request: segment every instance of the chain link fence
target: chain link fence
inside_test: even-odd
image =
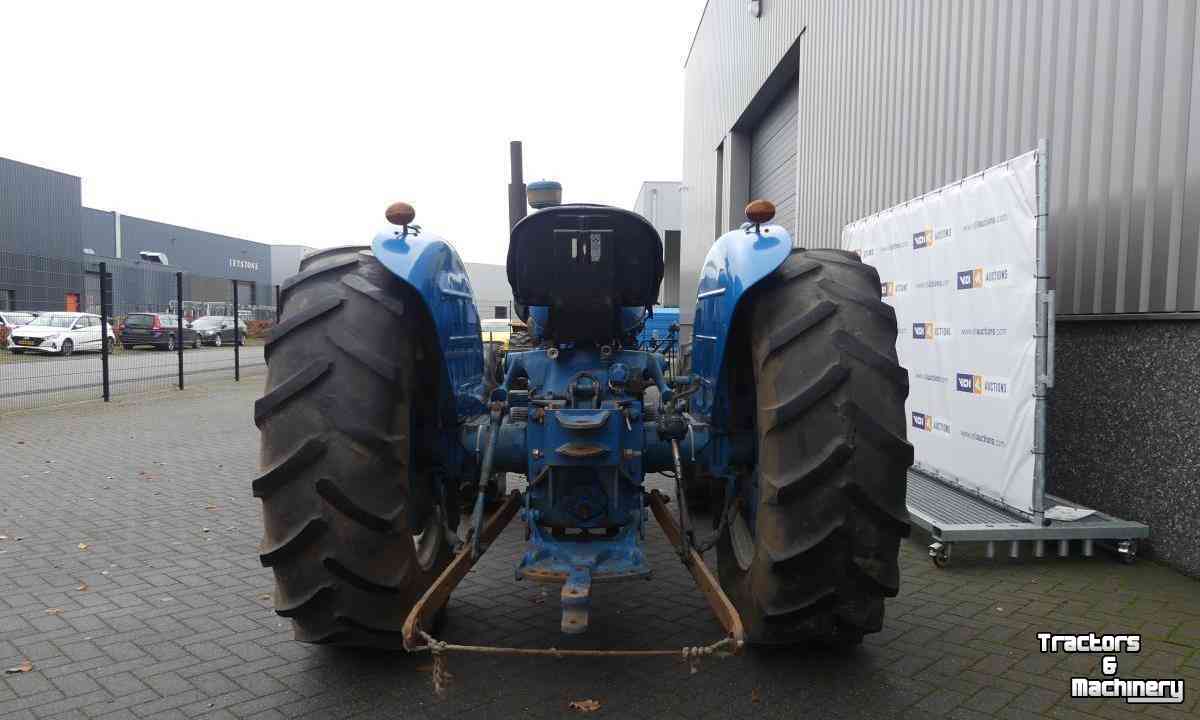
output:
[[[15,313],[23,324],[5,323],[0,328],[0,412],[169,389],[183,389],[190,382],[226,379],[237,382],[245,374],[265,371],[264,340],[276,320],[276,307],[239,304],[237,284],[233,284],[233,302],[184,299],[185,273],[157,273],[160,287],[140,296],[125,292],[113,303],[112,276],[105,263],[98,263],[97,271],[89,277],[83,305],[87,312],[29,308],[34,314]],[[169,295],[173,280],[174,298],[164,301]]]

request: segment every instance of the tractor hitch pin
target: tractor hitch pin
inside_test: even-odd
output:
[[[481,538],[484,516],[485,499],[487,484],[491,477],[495,448],[498,442],[504,404],[499,402],[492,402],[490,409],[488,442],[484,449],[480,469],[477,493],[471,519],[470,536],[472,558],[477,559],[482,553]]]

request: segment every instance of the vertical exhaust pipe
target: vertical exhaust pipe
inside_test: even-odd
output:
[[[510,141],[510,159],[511,179],[508,187],[509,221],[510,229],[526,216],[527,212],[526,199],[526,187],[523,180],[523,154],[521,141]]]

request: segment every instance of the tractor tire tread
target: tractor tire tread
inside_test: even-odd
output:
[[[315,540],[327,530],[328,524],[321,516],[312,516],[297,527],[288,535],[270,546],[263,548],[260,553],[260,562],[265,567],[271,567],[296,555]]]
[[[286,403],[298,394],[321,378],[333,368],[333,361],[315,361],[296,372],[277,385],[255,402],[254,413],[255,424],[261,429],[263,423]]]
[[[335,262],[329,263],[310,270],[304,270],[284,280],[280,285],[280,291],[281,295],[285,293],[295,286],[308,280],[317,275],[329,272],[333,272],[358,263],[358,257],[345,257],[339,259]]]
[[[831,316],[837,309],[837,305],[829,301],[823,301],[801,315],[790,320],[782,327],[772,332],[769,339],[767,353],[768,357],[787,347],[791,343],[798,339],[810,328]]]
[[[402,503],[393,509],[383,514],[369,510],[361,503],[354,501],[332,478],[322,477],[317,481],[316,488],[317,492],[328,504],[353,521],[376,532],[383,533],[397,533],[397,521],[406,510],[406,506]]]
[[[738,515],[741,530],[727,529],[718,542],[718,564],[722,585],[741,614],[752,644],[826,643],[857,644],[864,634],[881,630],[885,597],[895,596],[899,585],[898,544],[909,528],[905,497],[907,467],[912,463],[912,447],[906,442],[905,401],[909,388],[907,371],[900,367],[895,351],[897,333],[895,311],[882,301],[877,273],[845,250],[794,250],[779,268],[751,290],[733,323],[748,328],[749,350],[742,361],[752,364],[757,411],[759,489],[753,520]]]
[[[406,310],[403,301],[389,296],[380,288],[358,275],[346,275],[341,280],[344,285],[365,295],[379,304],[397,318],[403,318]]]
[[[254,494],[262,499],[264,530],[260,556],[275,574],[275,611],[291,621],[296,639],[306,642],[397,649],[403,646],[399,631],[409,611],[449,561],[453,550],[432,476],[413,463],[413,430],[429,410],[421,398],[417,361],[427,319],[417,314],[396,312],[410,301],[410,288],[359,246],[319,252],[303,259],[300,273],[281,295],[281,321],[269,335],[266,391],[255,407],[255,421],[262,433],[261,473],[252,483]],[[421,491],[415,506],[411,500],[417,486]]]

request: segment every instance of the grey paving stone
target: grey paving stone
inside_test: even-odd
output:
[[[706,661],[694,677],[676,659],[611,661],[450,657],[453,683],[446,698],[433,695],[428,656],[358,652],[300,645],[260,597],[272,588],[272,574],[257,563],[261,512],[247,485],[257,470],[257,433],[250,416],[262,377],[237,387],[216,385],[145,399],[61,408],[0,418],[0,451],[8,464],[33,465],[58,457],[53,472],[32,483],[0,475],[0,532],[23,541],[0,541],[0,573],[9,589],[0,594],[0,667],[32,659],[34,672],[0,677],[0,717],[9,718],[321,717],[563,717],[570,699],[598,698],[605,704],[598,717],[959,717],[1120,717],[1124,704],[1075,703],[1065,698],[1069,674],[1091,671],[1098,659],[1038,654],[1036,631],[1142,630],[1147,636],[1137,671],[1178,672],[1200,687],[1200,585],[1149,562],[1126,567],[1103,557],[990,562],[967,546],[944,571],[931,567],[919,535],[901,544],[902,594],[889,603],[885,629],[852,652],[754,650],[739,658]],[[513,581],[512,570],[524,541],[516,524],[504,533],[451,599],[445,640],[567,647],[666,647],[707,642],[720,635],[718,627],[658,528],[649,529],[646,550],[656,570],[653,582],[596,587],[591,630],[579,639],[560,635],[555,590]],[[47,607],[63,607],[62,616],[46,615]]]

